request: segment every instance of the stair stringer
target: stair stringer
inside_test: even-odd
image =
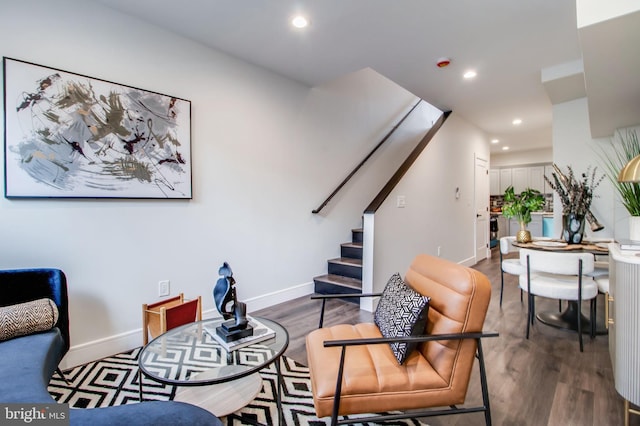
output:
[[[374,245],[374,229],[375,213],[364,213],[363,218],[363,240],[362,263],[362,293],[366,294],[373,293]],[[362,297],[360,301],[360,309],[370,312],[373,312],[377,302],[377,298],[367,297]]]

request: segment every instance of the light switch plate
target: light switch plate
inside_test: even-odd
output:
[[[163,280],[158,283],[158,292],[159,296],[168,296],[170,293],[170,281],[168,280]]]

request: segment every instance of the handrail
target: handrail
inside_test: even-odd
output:
[[[320,206],[312,211],[313,215],[319,213],[331,200],[345,185],[366,162],[386,141],[423,100],[421,98],[405,115],[383,138],[372,150],[335,189],[323,202]]]
[[[451,111],[445,111],[433,125],[423,138],[409,155],[391,178],[365,210],[364,213],[375,213],[383,202],[395,187],[404,175],[419,156],[424,149],[442,126],[451,113]]]

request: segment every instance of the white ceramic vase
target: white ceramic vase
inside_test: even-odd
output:
[[[629,219],[629,239],[636,241],[640,241],[640,216],[630,216]]]

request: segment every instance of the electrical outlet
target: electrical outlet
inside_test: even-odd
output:
[[[168,296],[170,293],[170,281],[168,280],[163,280],[158,283],[158,290],[159,296]]]
[[[440,257],[441,255],[441,246],[437,246],[437,256]]]
[[[406,205],[406,197],[403,195],[398,195],[397,198],[397,207],[400,208],[404,208]]]

